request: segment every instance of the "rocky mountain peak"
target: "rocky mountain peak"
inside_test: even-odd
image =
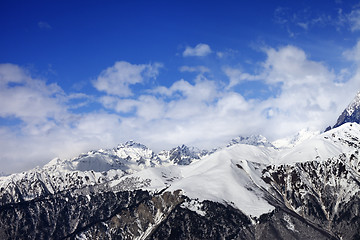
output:
[[[132,140],[128,141],[122,144],[118,144],[117,149],[120,150],[118,149],[129,148],[133,148],[148,149],[146,146],[140,143],[133,141],[135,140]]]
[[[246,137],[240,136],[231,140],[228,144],[227,147],[237,144],[244,144],[256,146],[273,147],[275,146],[265,138],[267,137],[265,137],[261,135],[252,135]]]
[[[342,113],[337,120],[336,124],[332,127],[333,128],[339,127],[340,126],[345,123],[349,122],[353,122],[360,123],[360,90],[352,101]],[[329,126],[325,131],[327,131],[331,129]]]
[[[352,115],[354,112],[354,111],[360,107],[360,92],[359,90],[357,94],[353,100],[348,106],[345,110],[346,112],[347,110],[348,115]]]

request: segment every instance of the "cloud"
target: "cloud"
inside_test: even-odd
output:
[[[196,56],[200,57],[209,55],[212,51],[209,45],[201,43],[199,43],[193,48],[189,46],[187,46],[183,53],[183,56],[186,57],[192,56]]]
[[[144,78],[156,78],[159,72],[159,68],[163,65],[158,63],[152,64],[140,64],[138,65],[129,63],[124,61],[115,62],[114,66],[108,68],[102,71],[98,77],[93,83],[94,86],[97,90],[102,91],[108,94],[115,95],[123,97],[127,97],[133,95],[130,86],[136,84],[143,83]]]
[[[246,73],[243,72],[239,69],[226,66],[227,67],[223,67],[223,71],[228,78],[229,78],[229,82],[228,87],[229,88],[233,87],[243,82],[257,80],[261,79],[261,77],[260,76],[256,76]]]
[[[218,51],[216,52],[216,56],[220,59],[227,58],[231,58],[238,54],[238,51],[233,49],[228,48],[223,51]]]
[[[322,63],[309,60],[304,51],[293,46],[287,46],[277,49],[266,49],[267,58],[263,65],[262,77],[267,84],[280,84],[281,88],[281,92],[276,97],[268,99],[261,103],[265,106],[264,113],[269,113],[267,124],[274,127],[277,126],[277,132],[271,134],[271,127],[264,131],[271,135],[291,133],[291,129],[297,129],[311,126],[316,129],[323,129],[325,125],[332,125],[337,117],[355,94],[360,87],[360,82],[357,82],[353,79],[349,79],[341,84],[339,84],[338,78],[331,69],[329,69]]]
[[[327,125],[332,125],[338,116],[355,94],[360,87],[360,82],[358,82],[357,71],[350,74],[348,69],[343,69],[338,76],[332,70],[327,68],[323,63],[310,60],[306,55],[304,51],[294,46],[289,45],[276,49],[272,48],[264,49],[267,56],[266,60],[260,64],[261,68],[257,75],[248,74],[236,68],[227,67],[223,69],[229,80],[228,89],[241,83],[257,80],[262,82],[270,87],[279,88],[279,92],[275,95],[263,100],[248,101],[254,110],[246,113],[250,115],[254,115],[263,123],[256,126],[256,129],[261,129],[262,133],[271,138],[277,138],[293,133],[294,129],[298,130],[302,128],[312,127],[314,129],[322,130]],[[347,77],[346,81],[343,76]],[[351,53],[357,52],[353,50]]]
[[[182,72],[193,72],[206,73],[210,72],[210,69],[204,66],[183,66],[179,68],[179,71]]]
[[[347,60],[357,62],[355,63],[360,63],[360,41],[358,41],[356,45],[351,49],[349,49],[343,52],[343,55]]]
[[[40,29],[51,30],[52,28],[49,23],[43,21],[39,21],[38,24],[38,26]]]
[[[279,50],[270,48],[266,50],[267,59],[263,64],[266,76],[266,83],[280,83],[284,84],[284,88],[288,88],[297,85],[320,84],[327,82],[332,82],[335,78],[334,74],[330,71],[321,63],[309,60],[308,60],[306,55],[304,51],[300,49],[293,46],[288,46],[280,48]]]
[[[350,23],[350,27],[351,31],[355,31],[360,30],[360,9],[354,9],[356,10],[352,10],[348,15],[349,23]]]
[[[3,171],[8,172],[21,171],[37,165],[41,165],[53,158],[57,156],[66,157],[72,157],[80,151],[88,150],[92,146],[100,145],[106,143],[109,138],[110,127],[115,127],[118,121],[105,121],[102,119],[114,119],[114,116],[99,113],[91,114],[75,114],[71,111],[78,107],[83,106],[89,97],[83,93],[73,94],[66,94],[56,83],[48,84],[45,80],[33,78],[25,69],[13,64],[0,64],[0,123],[6,120],[9,124],[0,124],[0,139],[1,163]],[[86,124],[88,120],[93,115],[94,124]],[[98,135],[102,130],[104,134]]]
[[[64,94],[57,84],[46,84],[44,81],[30,78],[25,71],[16,65],[8,64],[0,64],[0,117],[14,117],[32,124],[40,124],[46,121],[47,118],[54,118],[63,115],[64,111],[59,105],[61,104],[63,94]]]
[[[102,94],[97,98],[81,93],[66,93],[56,84],[49,84],[45,80],[33,78],[27,71],[17,65],[7,64],[0,64],[0,119],[7,119],[11,124],[0,124],[0,144],[2,171],[10,172],[24,170],[37,164],[41,165],[54,157],[69,158],[87,150],[113,147],[119,143],[132,139],[143,143],[156,151],[173,147],[182,144],[194,145],[205,149],[223,145],[230,139],[239,135],[263,134],[271,140],[291,135],[303,128],[322,130],[335,122],[337,117],[360,88],[360,67],[345,69],[338,74],[321,62],[312,60],[303,50],[294,46],[288,45],[277,48],[267,48],[263,50],[266,56],[256,67],[256,73],[250,73],[238,68],[229,66],[222,67],[228,81],[209,78],[202,67],[184,67],[186,71],[195,71],[199,73],[192,79],[178,79],[169,86],[154,86],[148,83],[147,90],[133,93],[130,87],[135,84],[143,84],[147,78],[157,77],[160,65],[152,64],[141,64],[137,65],[126,62],[118,62],[103,71],[93,83]],[[253,81],[259,82],[271,89],[276,89],[276,94],[271,94],[264,98],[246,98],[235,90],[234,86]],[[91,103],[94,98],[103,105],[103,108],[77,113],[71,108]],[[344,54],[352,61],[357,61],[359,43]]]
[[[344,13],[342,8],[337,9],[333,9],[333,11],[324,13],[311,11],[311,9],[307,8],[292,12],[290,8],[286,8],[278,7],[274,12],[274,22],[278,24],[285,29],[288,33],[290,37],[294,37],[300,34],[305,31],[306,32],[316,28],[335,27],[336,31],[341,31],[345,27],[349,27],[353,31],[357,31],[360,25],[359,16],[359,10],[353,10],[349,13]]]

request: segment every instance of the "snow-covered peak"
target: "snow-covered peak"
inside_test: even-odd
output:
[[[345,109],[349,116],[351,116],[354,112],[354,111],[360,107],[360,91],[359,91],[353,100],[348,106],[346,109]]]
[[[122,144],[118,144],[117,149],[128,148],[134,148],[145,149],[143,150],[148,149],[146,146],[140,143],[138,143],[132,140],[131,140],[129,141],[128,141]]]
[[[201,150],[195,147],[189,147],[185,145],[181,145],[181,146],[176,147],[168,151],[167,150],[161,151],[158,155],[159,159],[166,165],[172,164],[179,165],[187,165],[191,163],[196,160],[198,160],[209,153],[209,152],[205,150]]]
[[[244,144],[256,146],[273,147],[275,146],[265,138],[267,137],[265,137],[261,135],[252,135],[250,136],[244,137],[240,136],[231,140],[227,147],[229,147],[236,144]]]
[[[287,148],[292,148],[306,140],[310,139],[320,134],[320,131],[312,131],[308,129],[303,129],[294,135],[295,136],[279,139],[272,142],[272,143],[275,147],[280,149]]]
[[[342,154],[352,153],[354,149],[354,146],[357,146],[359,140],[360,132],[360,125],[356,123],[345,123],[339,127],[318,135],[312,137],[298,144],[291,148],[285,149],[287,148],[280,149],[276,161],[277,164],[292,164],[297,162],[316,161],[324,161],[332,157],[337,157]]]
[[[119,144],[116,149],[111,150],[112,153],[120,158],[126,159],[130,158],[138,160],[142,158],[143,159],[150,159],[154,157],[154,152],[143,144],[137,143],[133,141],[129,141],[124,144]]]
[[[334,128],[338,127],[345,123],[352,122],[360,123],[360,92],[358,92],[354,99],[342,113],[338,118],[336,124],[332,127]],[[324,131],[327,131],[331,129],[331,127],[329,127]]]

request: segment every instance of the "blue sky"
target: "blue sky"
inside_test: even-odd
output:
[[[360,88],[359,70],[360,52],[360,4],[356,1],[327,0],[319,1],[143,1],[11,1],[0,1],[0,99],[0,160],[3,172],[21,171],[45,163],[54,157],[69,158],[79,153],[93,149],[114,147],[119,143],[132,139],[143,143],[157,151],[170,148],[183,143],[204,148],[210,148],[220,145],[239,135],[262,134],[271,140],[289,136],[304,128],[320,130],[335,123],[337,117]]]

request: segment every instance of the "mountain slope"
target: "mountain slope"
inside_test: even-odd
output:
[[[318,239],[358,239],[360,235],[360,164],[359,159],[360,137],[360,125],[355,123],[346,123],[341,126],[302,142],[291,148],[279,149],[267,144],[243,144],[252,138],[235,139],[228,146],[213,152],[206,152],[182,146],[156,154],[145,146],[134,142],[125,143],[113,149],[92,151],[70,160],[55,159],[43,167],[22,173],[0,178],[1,199],[0,204],[0,239],[92,239],[96,238],[105,239],[217,239],[221,238],[240,239],[306,239],[310,237]],[[256,140],[264,143],[263,138],[254,138]]]

